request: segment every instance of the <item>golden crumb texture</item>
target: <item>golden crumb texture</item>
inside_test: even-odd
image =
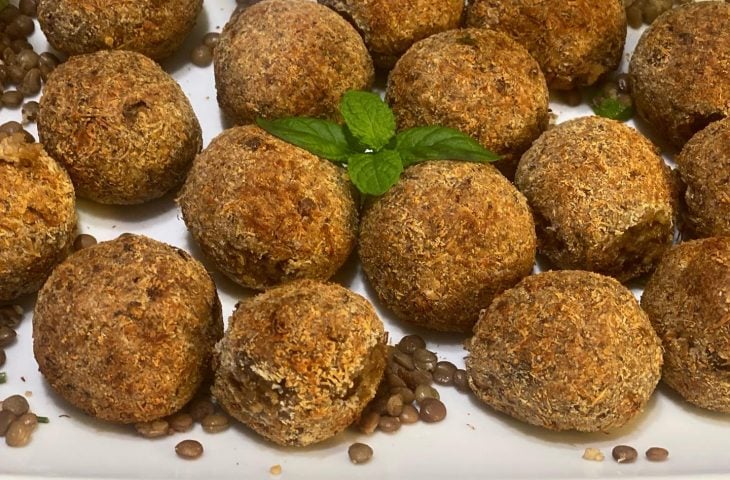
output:
[[[216,347],[216,376],[212,391],[215,397],[230,414],[259,434],[279,445],[304,446],[330,438],[351,424],[374,396],[383,374],[385,366],[387,336],[382,323],[366,299],[338,285],[308,280],[303,280],[269,290],[238,305],[230,320],[225,336]]]
[[[478,398],[495,409],[527,423],[557,431],[607,432],[623,426],[642,411],[660,379],[662,360],[661,344],[647,317],[630,291],[612,278],[584,271],[554,271],[527,277],[514,288],[500,295],[483,313],[474,330],[474,336],[470,341],[466,365],[470,386]]]
[[[416,325],[442,331],[469,332],[478,319],[479,311],[487,306],[496,295],[513,286],[532,271],[535,260],[536,245],[535,226],[524,196],[491,165],[451,161],[432,161],[409,167],[400,180],[389,192],[373,201],[364,211],[359,242],[359,253],[364,272],[381,301],[401,319]]]
[[[78,251],[57,267],[39,293],[33,320],[33,349],[40,371],[56,393],[91,416],[112,422],[127,423],[146,422],[175,413],[191,400],[201,384],[210,378],[213,346],[223,335],[221,307],[213,281],[202,265],[182,250],[143,236],[125,234],[114,240]]]
[[[24,294],[31,293],[38,290],[56,265],[62,261],[68,253],[75,236],[77,220],[74,189],[70,179],[64,169],[48,156],[41,145],[26,143],[23,135],[17,134],[0,140],[0,303],[9,302]]]
[[[664,258],[644,290],[641,303],[662,340],[665,350],[662,380],[689,402],[699,407],[719,412],[730,413],[730,236],[709,238],[682,243],[671,250]]]

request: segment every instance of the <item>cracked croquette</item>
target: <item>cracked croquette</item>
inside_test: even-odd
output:
[[[387,335],[373,308],[366,299],[338,285],[308,280],[302,280],[274,288],[238,304],[223,339],[216,346],[216,375],[212,392],[228,413],[267,439],[281,445],[303,446],[322,441],[334,436],[355,421],[376,392],[385,368]]]
[[[664,362],[662,380],[690,403],[703,408],[720,412],[730,413],[730,237],[713,237],[682,243],[668,252],[647,284],[643,294],[641,304],[662,340],[664,348]]]
[[[469,340],[466,364],[470,387],[479,399],[497,410],[525,422],[552,430],[609,431],[621,427],[642,411],[659,381],[662,362],[661,344],[647,317],[630,291],[612,278],[584,271],[553,271],[527,277],[515,287],[498,296],[482,314],[474,330],[474,337]]]
[[[520,160],[515,180],[517,187],[526,197],[534,215],[538,234],[538,250],[559,268],[595,271],[625,281],[653,270],[663,254],[672,245],[674,229],[674,187],[669,168],[662,159],[657,148],[636,131],[616,121],[594,116],[575,119],[558,125],[541,136]]]
[[[231,120],[238,124],[253,123],[258,117],[273,118],[296,116],[339,118],[338,106],[341,97],[347,90],[369,90],[374,76],[373,64],[362,39],[354,28],[336,13],[325,6],[306,0],[265,0],[240,11],[232,17],[222,32],[214,57],[217,96],[220,107]]]
[[[196,159],[178,200],[186,224],[194,239],[208,257],[231,279],[244,286],[261,289],[299,278],[329,279],[348,258],[356,242],[358,225],[357,196],[343,168],[273,136],[256,126],[249,125],[229,129],[220,134]]]
[[[434,34],[459,27],[464,9],[464,0],[417,0],[406,3],[386,0],[319,0],[319,2],[330,7],[342,15],[354,25],[363,37],[376,67],[388,70],[392,68],[403,53],[415,42]]]
[[[555,0],[536,2],[532,0],[476,0],[468,7],[467,24],[471,27],[483,27],[505,32],[527,48],[540,65],[550,88],[564,90],[592,85],[603,75],[616,69],[620,64],[627,32],[627,22],[623,0]]]
[[[638,114],[650,124],[656,132],[667,138],[677,147],[681,147],[696,133],[712,122],[730,116],[730,3],[711,1],[703,1],[680,6],[664,13],[644,32],[636,47],[631,59],[629,70],[634,102]]]
[[[70,250],[75,235],[77,218],[75,207],[75,196],[73,186],[65,170],[47,155],[40,144],[28,144],[21,133],[0,140],[0,224],[0,304],[11,301],[24,294],[35,292],[40,288],[54,267],[63,260]]]
[[[175,80],[150,59],[141,54],[127,51],[102,51],[73,57],[56,69],[45,84],[38,119],[39,138],[50,155],[67,169],[79,196],[102,203],[120,205],[142,203],[159,197],[180,185],[202,144],[201,128],[189,101]]]
[[[415,43],[399,60],[389,75],[386,98],[393,110],[400,130],[423,125],[439,125],[453,128],[473,137],[486,148],[500,155],[502,159],[496,165],[511,179],[520,156],[548,126],[548,89],[538,64],[523,47],[503,33],[481,29],[462,29],[440,33]]]
[[[92,416],[109,421],[123,423],[146,422],[175,413],[188,402],[211,373],[211,358],[214,344],[223,334],[221,307],[213,281],[202,265],[182,250],[143,236],[125,234],[115,240],[98,244],[75,253],[55,269],[39,293],[33,320],[33,350],[41,372],[53,390],[70,403]]]
[[[533,219],[523,195],[491,165],[450,161],[432,161],[409,167],[395,186],[383,196],[372,200],[364,209],[359,242],[359,253],[365,274],[381,301],[401,319],[420,326],[442,331],[469,332],[478,318],[479,311],[489,305],[494,296],[511,287],[531,272],[535,261],[536,240]]]

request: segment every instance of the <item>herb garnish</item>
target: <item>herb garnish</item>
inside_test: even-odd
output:
[[[335,163],[346,165],[352,182],[361,193],[377,196],[386,192],[397,182],[406,166],[429,160],[456,160],[485,163],[498,160],[499,156],[485,149],[471,137],[454,129],[438,126],[415,127],[396,134],[396,121],[393,112],[379,96],[373,93],[361,91],[347,91],[340,101],[340,111],[345,121],[344,126],[327,120],[302,117],[292,117],[274,120],[258,119],[257,124],[266,131],[279,138]]]
[[[591,106],[595,114],[602,117],[625,122],[633,117],[634,113],[633,107],[630,103],[622,102],[617,97],[596,95],[591,102]]]
[[[7,374],[4,372],[0,372],[0,384],[3,384],[7,382]]]

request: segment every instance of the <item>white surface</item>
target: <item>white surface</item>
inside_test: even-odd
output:
[[[672,477],[697,478],[704,476],[730,478],[730,458],[727,447],[730,436],[730,416],[715,415],[690,406],[661,386],[642,415],[621,431],[611,434],[562,434],[552,433],[513,421],[449,387],[438,387],[449,413],[443,423],[430,425],[420,423],[404,427],[394,435],[377,432],[369,437],[350,430],[320,445],[304,449],[282,449],[267,443],[240,425],[220,434],[205,434],[198,425],[192,432],[149,441],[136,436],[131,427],[120,427],[92,420],[49,391],[37,370],[31,347],[31,316],[29,312],[19,330],[18,342],[7,350],[9,383],[0,386],[0,399],[15,393],[32,392],[30,402],[34,411],[51,419],[49,424],[40,426],[28,448],[11,449],[0,442],[0,478],[164,478],[237,479],[268,478],[271,465],[282,465],[282,479],[311,478],[323,479],[504,478],[518,479]],[[135,208],[109,208],[79,200],[80,231],[92,234],[100,240],[112,239],[124,232],[139,232],[181,247],[202,259],[199,250],[192,244],[171,195],[159,201]],[[234,6],[233,0],[207,1],[207,9],[178,58],[165,64],[189,95],[203,127],[205,144],[222,130],[223,123],[216,103],[212,68],[202,69],[189,65],[186,56],[208,30],[220,30]],[[419,331],[440,356],[463,367],[462,335],[437,335]],[[335,280],[374,300],[374,294],[364,283],[356,261],[351,261]],[[236,301],[250,294],[216,273],[225,318],[230,315]],[[206,454],[198,461],[185,461],[175,457],[174,444],[189,437],[203,442]],[[376,453],[369,464],[354,467],[348,462],[347,447],[355,440],[369,443]],[[609,458],[612,446],[629,443],[639,449],[640,459],[633,465],[618,465]],[[382,308],[377,308],[394,340],[414,330],[396,321]],[[659,464],[643,460],[643,453],[649,446],[663,446],[671,452],[669,461]],[[571,109],[554,102],[553,108],[560,121],[590,113],[587,107]],[[580,459],[585,446],[601,448],[607,459],[600,464]],[[20,117],[20,109],[0,112],[1,122]],[[42,34],[35,34],[36,45],[44,49]],[[22,302],[28,312],[32,309],[33,297]],[[631,32],[630,49],[636,40],[637,32]]]

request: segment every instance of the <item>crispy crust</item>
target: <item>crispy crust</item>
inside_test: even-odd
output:
[[[661,344],[648,319],[629,290],[613,279],[585,271],[554,271],[527,277],[514,288],[500,295],[481,316],[469,345],[466,363],[470,387],[481,400],[498,410],[525,422],[552,430],[609,431],[624,425],[642,410],[659,381],[662,362]]]
[[[688,237],[704,237],[730,235],[730,117],[720,121],[714,122],[698,133],[687,143],[676,160],[681,180],[686,188],[684,192],[684,208],[681,228]]]
[[[535,260],[536,240],[533,220],[524,197],[493,166],[462,162],[438,161],[424,163],[408,168],[399,182],[387,193],[373,202],[364,212],[359,245],[359,252],[365,274],[382,302],[404,321],[441,331],[469,332],[478,318],[479,311],[489,305],[494,296],[511,287],[532,270]]]
[[[620,64],[627,32],[627,21],[623,0],[476,0],[470,6],[467,13],[467,25],[473,27],[485,27],[505,32],[527,48],[540,65],[550,88],[565,90],[592,85],[604,74],[615,70]]]
[[[674,190],[669,169],[660,157],[658,149],[636,131],[618,122],[598,117],[585,117],[566,122],[543,134],[525,154],[520,162],[515,179],[516,186],[527,197],[537,225],[539,248],[558,268],[592,270],[625,281],[653,270],[663,254],[673,244]]]
[[[303,280],[272,289],[238,305],[230,320],[226,334],[216,347],[216,379],[212,390],[215,397],[230,414],[264,437],[280,445],[304,446],[330,438],[350,425],[374,396],[385,367],[387,335],[373,308],[366,299],[338,285]]]
[[[323,117],[337,119],[340,96],[348,90],[368,90],[372,84],[374,73],[372,61],[362,40],[354,28],[329,8],[307,0],[264,0],[235,14],[225,27],[215,52],[215,77],[219,105],[229,118],[238,124],[253,123],[257,117],[274,118],[293,116]]]
[[[55,70],[44,87],[38,120],[39,137],[50,155],[67,168],[79,195],[101,203],[114,204],[137,204],[156,198],[181,184],[194,157],[200,150],[202,143],[201,128],[190,103],[178,84],[153,61],[138,53],[123,51],[101,51],[96,53],[73,57]]]
[[[399,58],[415,42],[434,34],[459,27],[464,9],[464,0],[415,0],[404,3],[385,0],[319,0],[320,3],[332,8],[351,22],[358,30],[363,37],[376,67],[387,70],[391,69]]]
[[[692,136],[713,121],[730,116],[730,3],[703,1],[680,6],[663,14],[644,32],[633,54],[629,68],[635,105],[639,114],[657,131],[679,147],[683,146]]]
[[[222,336],[223,326],[220,303],[212,280],[202,265],[185,252],[146,237],[126,234],[113,241],[103,243],[77,252],[56,268],[40,291],[33,318],[34,353],[41,372],[54,390],[69,402],[93,416],[113,422],[128,423],[149,421],[174,413],[187,403],[210,372],[210,360],[215,342]]]
[[[77,220],[73,185],[64,169],[49,157],[40,144],[27,144],[22,134],[17,134],[0,141],[0,220],[0,303],[12,301],[21,295],[34,292],[39,289],[54,267],[66,257],[74,238]]]
[[[420,125],[440,125],[454,128],[472,136],[485,147],[503,156],[498,166],[511,179],[520,156],[548,126],[548,89],[538,64],[523,47],[502,33],[480,29],[466,29],[443,32],[417,42],[399,59],[388,80],[386,99],[393,109],[401,130]]]
[[[344,169],[272,136],[256,126],[250,125],[225,130],[196,159],[178,200],[182,210],[184,220],[194,239],[223,272],[241,285],[261,289],[299,278],[329,279],[345,261],[355,245],[358,226],[358,214],[355,194]]]
[[[54,48],[70,55],[84,54],[106,49],[132,50],[143,54],[156,60],[162,60],[175,52],[192,29],[203,5],[203,0],[40,0],[38,6],[38,17],[40,25],[48,40]]]
[[[662,380],[688,401],[700,407],[716,411],[730,413],[730,237],[715,237],[683,243],[669,251],[646,286],[641,303],[663,343],[665,350]]]

